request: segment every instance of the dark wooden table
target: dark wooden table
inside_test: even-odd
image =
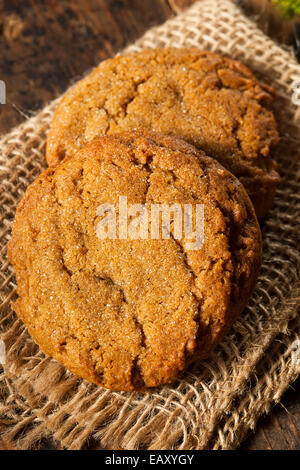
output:
[[[62,92],[85,71],[142,35],[145,30],[152,26],[163,22],[194,2],[191,0],[0,0],[0,78],[7,84],[7,105],[0,105],[0,134],[8,131]],[[242,450],[273,449],[300,449],[300,405],[298,381],[286,394],[281,401],[267,417],[261,418],[256,429],[241,446]],[[259,25],[271,35],[285,42],[291,26],[288,22],[282,23],[280,17],[269,5],[268,1],[245,0],[237,3],[246,5],[248,14],[255,13],[255,18]],[[14,448],[14,443],[0,441],[0,448]],[[47,443],[45,448],[56,448],[52,443]]]

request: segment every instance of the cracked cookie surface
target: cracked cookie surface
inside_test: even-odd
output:
[[[9,248],[9,258],[15,269],[19,295],[13,307],[44,352],[58,360],[77,375],[107,388],[119,390],[140,390],[172,381],[177,378],[189,363],[197,358],[206,357],[219,342],[245,306],[254,286],[261,260],[261,235],[253,207],[244,188],[239,181],[219,164],[194,147],[178,139],[153,133],[126,133],[98,138],[81,149],[73,158],[65,160],[56,167],[47,169],[27,189],[18,207]],[[95,229],[100,219],[98,205],[110,203],[117,208],[120,196],[126,196],[129,204],[147,204],[147,211],[155,204],[204,205],[204,245],[199,249],[190,249],[187,240],[174,237],[174,224],[170,223],[170,238],[151,239],[150,235],[144,239],[98,239]]]
[[[111,134],[124,131],[149,129],[182,138],[217,160],[244,184],[254,204],[258,217],[262,218],[272,205],[279,178],[271,153],[278,140],[275,120],[270,108],[275,96],[274,90],[256,79],[252,73],[241,63],[211,52],[204,52],[192,49],[168,49],[148,50],[126,56],[118,56],[103,62],[89,75],[68,91],[59,105],[53,120],[47,142],[47,161],[50,166],[55,166],[62,158],[72,156],[74,151],[100,134]]]

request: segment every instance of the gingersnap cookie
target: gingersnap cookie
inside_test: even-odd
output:
[[[218,163],[194,147],[178,139],[153,133],[143,134],[133,132],[99,138],[83,147],[71,158],[65,160],[56,167],[45,170],[27,189],[18,207],[9,248],[9,258],[15,269],[18,287],[18,296],[14,308],[42,350],[59,361],[75,374],[99,385],[116,390],[139,390],[174,381],[191,361],[208,356],[243,310],[255,283],[261,260],[261,235],[254,209],[242,184]]]
[[[57,109],[49,134],[47,144],[47,161],[50,166],[54,166],[65,157],[70,157],[77,149],[97,136],[103,134],[111,134],[128,130],[141,130],[148,129],[182,138],[217,160],[244,184],[254,204],[258,217],[262,218],[272,205],[279,178],[275,163],[271,157],[271,152],[278,140],[275,120],[270,108],[275,96],[274,89],[258,81],[252,73],[242,63],[211,52],[204,52],[192,49],[168,49],[148,50],[125,56],[119,56],[101,63],[91,74],[79,82],[64,96]]]

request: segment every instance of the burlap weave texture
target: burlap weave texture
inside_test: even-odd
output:
[[[203,361],[172,386],[164,386],[145,394],[111,392],[77,379],[62,366],[42,353],[30,337],[25,327],[11,310],[11,301],[15,295],[15,282],[12,269],[6,258],[6,247],[10,234],[10,226],[20,197],[28,185],[45,167],[44,153],[46,136],[57,102],[53,102],[38,114],[21,125],[0,140],[1,216],[0,238],[1,284],[1,302],[0,325],[7,352],[6,363],[0,374],[0,422],[5,425],[7,438],[16,440],[19,449],[35,448],[43,437],[52,436],[66,449],[81,449],[91,438],[104,447],[116,449],[235,449],[263,412],[268,411],[299,374],[300,366],[294,350],[299,332],[297,309],[299,305],[299,203],[300,108],[292,103],[292,83],[300,77],[300,67],[289,52],[285,51],[266,37],[228,0],[202,0],[182,14],[160,26],[152,29],[124,52],[138,51],[144,48],[193,46],[225,53],[246,63],[256,74],[275,87],[279,97],[275,107],[281,138],[275,157],[278,161],[282,182],[277,194],[275,205],[263,226],[264,246],[263,266],[256,289],[243,315],[208,361]]]

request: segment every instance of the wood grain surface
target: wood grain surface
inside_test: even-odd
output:
[[[0,105],[0,134],[8,131],[57,96],[86,71],[139,37],[150,27],[163,22],[191,4],[194,0],[0,0],[0,79],[5,81],[7,89],[7,105]],[[298,381],[286,394],[281,401],[268,416],[261,418],[256,429],[241,446],[241,450],[276,449],[300,449],[300,402]],[[273,37],[286,42],[289,26],[275,13],[268,0],[259,3],[255,0],[238,1],[261,27]],[[56,443],[48,440],[42,443],[42,449],[60,449]],[[0,450],[15,448],[14,442],[8,442],[0,439]],[[258,9],[264,4],[263,13],[263,21]],[[89,448],[96,448],[96,444],[90,443]]]

